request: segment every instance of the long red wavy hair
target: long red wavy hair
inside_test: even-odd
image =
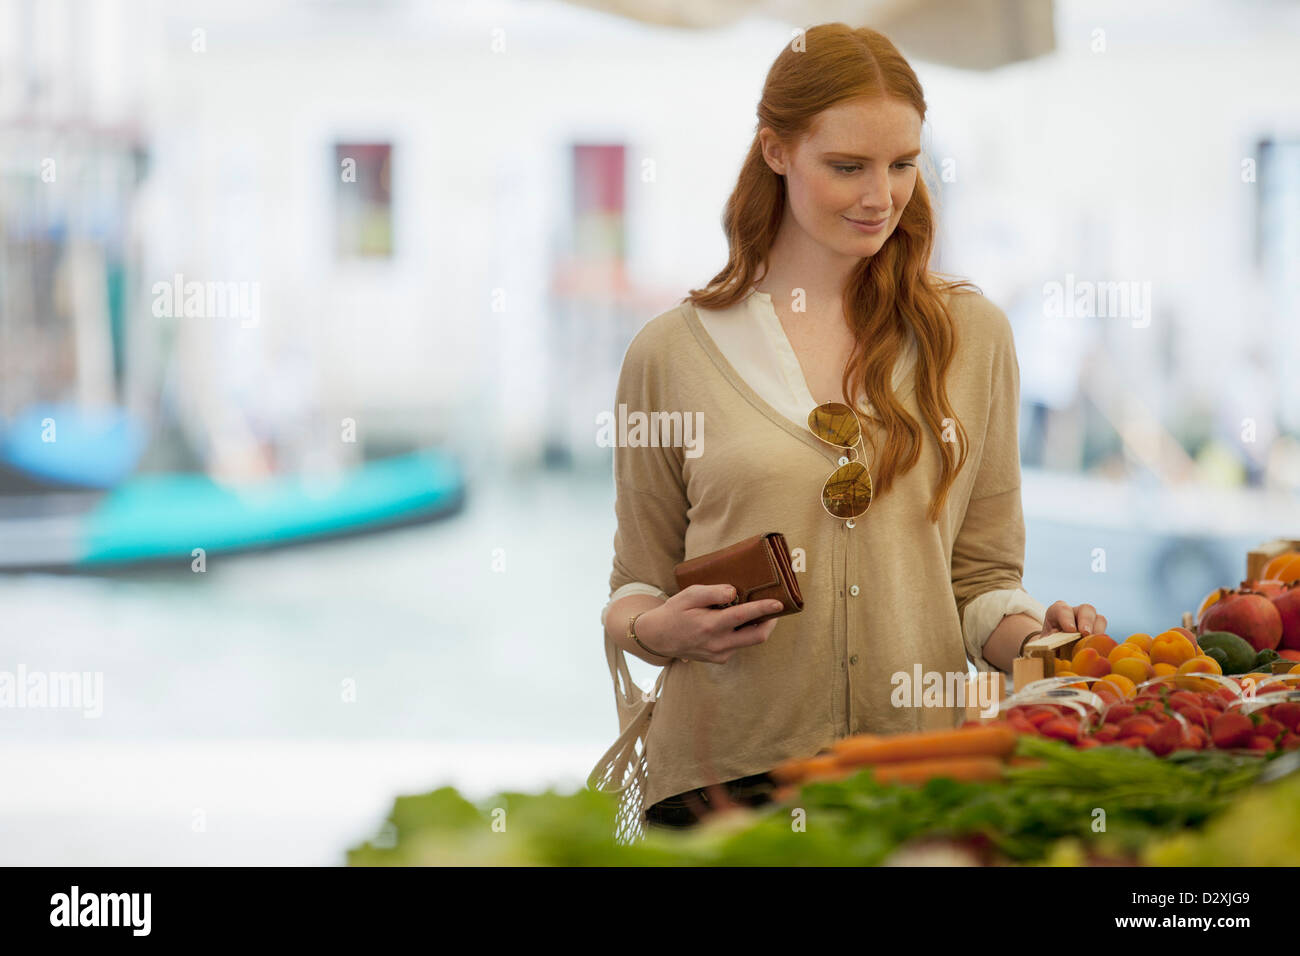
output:
[[[948,399],[945,381],[956,348],[954,324],[943,294],[960,290],[981,291],[969,281],[945,279],[929,268],[936,225],[925,176],[921,175],[895,229],[876,254],[863,259],[850,275],[842,305],[855,337],[855,346],[842,378],[845,396],[867,396],[879,415],[868,415],[859,401],[857,409],[864,421],[881,426],[887,438],[881,455],[869,430],[876,497],[887,492],[896,478],[918,464],[924,438],[921,428],[894,395],[891,381],[895,361],[905,347],[910,329],[917,341],[916,383],[919,407],[942,452],[942,474],[927,517],[937,523],[955,476],[967,460],[969,440]],[[704,308],[723,309],[743,299],[757,280],[756,271],[771,248],[783,216],[786,199],[785,180],[765,162],[757,130],[767,125],[790,147],[808,132],[817,113],[843,101],[864,97],[889,97],[912,105],[924,120],[927,108],[919,81],[907,61],[881,32],[831,22],[808,28],[802,52],[789,43],[771,65],[758,106],[756,132],[722,219],[729,246],[728,264],[702,289],[692,290],[684,300]],[[943,440],[943,421],[950,420],[957,442]]]

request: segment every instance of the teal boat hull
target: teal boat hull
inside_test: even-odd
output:
[[[200,473],[141,474],[87,501],[83,511],[62,507],[45,513],[14,514],[15,501],[0,522],[0,567],[91,568],[147,563],[190,561],[199,547],[208,555],[269,548],[360,533],[437,518],[461,509],[465,496],[464,477],[456,460],[443,452],[429,450],[368,462],[329,479],[297,475],[277,477],[242,486],[223,485]],[[39,505],[40,495],[28,499]]]

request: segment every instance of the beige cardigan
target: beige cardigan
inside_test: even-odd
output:
[[[770,293],[755,291],[726,309],[696,309],[705,331],[739,376],[770,406],[802,429],[817,402],[809,391],[801,367],[773,305]],[[967,653],[977,670],[993,670],[983,659],[983,650],[993,632],[1007,614],[1026,613],[1042,623],[1046,608],[1024,589],[997,589],[980,594],[967,605],[961,619]],[[917,358],[915,337],[910,335],[906,349],[895,364],[891,384],[893,391],[900,394],[916,385],[912,375]],[[631,594],[645,594],[666,600],[669,595],[647,582],[630,582],[616,589],[602,609],[600,619],[604,628],[609,607],[616,601]],[[873,410],[870,402],[864,403],[869,412]]]
[[[957,348],[948,379],[948,396],[971,441],[969,456],[950,491],[938,524],[925,517],[940,472],[939,447],[927,427],[920,461],[852,525],[827,515],[820,502],[821,487],[842,454],[778,412],[752,389],[719,351],[692,304],[684,303],[647,321],[630,343],[620,372],[614,412],[619,425],[614,454],[617,519],[610,593],[631,582],[647,582],[668,594],[676,593],[673,565],[762,531],[782,531],[795,556],[805,610],[780,620],[767,643],[740,650],[723,664],[669,663],[647,738],[647,806],[678,792],[767,770],[787,758],[808,756],[849,734],[954,726],[964,716],[956,706],[919,706],[933,701],[919,695],[902,707],[899,688],[920,673],[935,672],[955,687],[967,672],[961,613],[976,596],[995,590],[1021,589],[1024,549],[1018,442],[1019,371],[1009,322],[1001,310],[977,293],[955,293],[947,299],[956,324]],[[898,397],[917,422],[923,421],[911,383]]]

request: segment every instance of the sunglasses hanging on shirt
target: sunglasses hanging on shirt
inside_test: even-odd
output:
[[[872,502],[873,488],[869,471],[861,459],[865,458],[865,446],[859,460],[851,460],[841,455],[839,466],[827,479],[822,490],[822,504],[829,515],[840,519],[853,519],[865,513]],[[849,406],[838,402],[826,402],[815,407],[808,415],[808,427],[817,438],[831,445],[848,450],[856,450],[863,440],[863,431],[857,415]]]

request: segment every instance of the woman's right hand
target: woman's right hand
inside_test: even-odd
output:
[[[636,622],[636,632],[646,645],[663,656],[714,663],[725,663],[736,650],[765,642],[780,619],[774,617],[757,625],[748,622],[781,609],[781,602],[773,600],[759,600],[721,608],[714,608],[735,599],[735,589],[729,585],[696,585],[689,586],[658,606],[639,615]]]

